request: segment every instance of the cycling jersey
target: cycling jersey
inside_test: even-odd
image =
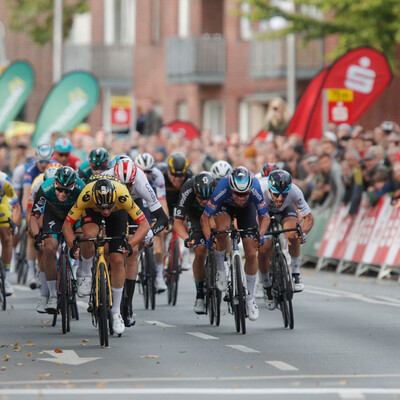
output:
[[[257,212],[260,218],[268,214],[268,209],[262,193],[259,181],[255,178],[254,178],[252,187],[248,198],[246,202],[242,205],[237,204],[233,198],[232,193],[229,182],[229,176],[221,179],[218,184],[211,197],[203,213],[209,217],[214,215],[217,211],[220,206],[224,204],[233,207],[238,208],[245,207],[251,204],[255,205]]]
[[[288,195],[284,198],[283,207],[277,208],[274,203],[269,190],[268,181],[268,177],[260,178],[260,183],[263,194],[268,207],[269,211],[274,214],[278,214],[284,211],[288,207],[294,204],[298,210],[301,216],[307,216],[311,211],[305,199],[302,191],[297,185],[293,184],[288,192]]]
[[[92,170],[90,166],[89,161],[87,160],[80,165],[78,169],[78,174],[79,178],[83,180],[85,182],[87,182],[92,175]]]
[[[184,220],[187,215],[194,219],[200,220],[200,218],[204,210],[198,202],[193,188],[194,178],[191,178],[184,183],[181,190],[179,198],[175,215],[175,218],[178,219]]]
[[[33,203],[31,215],[37,218],[40,217],[43,212],[45,207],[46,212],[50,209],[53,215],[64,220],[68,212],[77,200],[80,193],[85,186],[84,182],[78,178],[75,184],[71,194],[67,197],[65,201],[61,201],[57,198],[54,181],[55,177],[51,177],[42,183],[37,192]]]
[[[115,178],[108,175],[100,175],[91,178],[89,183],[84,188],[73,206],[69,212],[66,219],[69,223],[74,224],[84,212],[87,209],[92,209],[97,212],[100,211],[92,196],[92,189],[97,180],[106,178],[113,182],[116,192],[116,200],[112,212],[119,210],[126,210],[135,222],[136,223],[142,222],[145,218],[143,213],[135,203],[130,195],[128,190],[125,185]]]
[[[157,168],[153,168],[151,176],[149,180],[150,184],[152,188],[156,194],[158,200],[162,200],[166,199],[166,192],[165,179],[163,173]]]
[[[30,188],[33,182],[33,181],[38,175],[42,173],[39,169],[36,160],[34,160],[26,166],[24,178],[24,186],[29,186]]]
[[[174,187],[168,177],[168,172],[163,173],[165,181],[166,197],[167,202],[170,216],[173,216],[173,212],[175,207],[177,207],[180,191],[184,183],[193,176],[192,172],[189,170],[187,170],[184,181],[183,182],[181,187]]]
[[[70,153],[68,157],[68,162],[64,165],[67,166],[72,167],[76,172],[78,169],[78,168],[82,162],[82,160],[78,157]],[[55,161],[60,162],[55,155],[53,159]]]
[[[37,193],[40,188],[41,184],[43,183],[44,173],[42,173],[36,177],[33,182],[31,186],[30,193],[28,199],[27,209],[28,211],[32,209],[32,206],[35,199],[35,197]]]
[[[6,174],[2,172],[0,172],[0,200],[2,200],[5,196],[8,200],[9,205],[15,205],[18,201],[18,199],[16,195],[13,187],[10,180]]]

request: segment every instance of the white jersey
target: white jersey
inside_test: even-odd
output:
[[[135,183],[131,189],[130,194],[133,200],[138,199],[143,199],[147,204],[151,212],[161,208],[161,205],[145,174],[138,166],[135,179]],[[105,171],[102,175],[106,175],[114,177],[114,168]]]
[[[152,186],[156,193],[158,199],[161,200],[166,199],[166,196],[165,179],[163,174],[157,167],[153,168],[151,177],[150,182]]]
[[[12,176],[12,183],[15,191],[16,190],[21,191],[23,188],[24,179],[25,171],[25,164],[19,164],[14,170]]]
[[[260,184],[268,209],[268,211],[274,214],[277,214],[281,212],[287,207],[294,204],[299,211],[300,215],[304,217],[305,216],[311,213],[311,211],[304,197],[303,193],[299,187],[294,184],[292,184],[287,196],[284,200],[282,207],[277,208],[274,203],[269,190],[268,181],[268,177],[264,177],[259,179]]]

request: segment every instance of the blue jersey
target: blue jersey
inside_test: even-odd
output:
[[[24,178],[24,186],[31,186],[35,178],[42,173],[39,169],[37,165],[37,162],[38,161],[34,160],[26,166]]]
[[[250,194],[246,202],[242,205],[238,205],[234,200],[232,195],[232,191],[229,184],[229,175],[220,180],[205,208],[204,213],[209,217],[214,215],[222,203],[227,204],[236,207],[244,207],[252,203],[255,205],[259,216],[262,217],[268,215],[268,209],[262,193],[259,181],[255,178],[254,178]]]

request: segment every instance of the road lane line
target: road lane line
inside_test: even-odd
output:
[[[341,399],[346,400],[364,400],[365,398],[365,396],[361,393],[353,392],[349,393],[345,392],[339,392],[338,395]]]
[[[304,292],[315,294],[326,296],[337,297],[343,297],[343,295],[336,294],[328,292],[319,291],[319,290],[305,288]]]
[[[259,353],[259,351],[253,349],[242,345],[227,345],[225,346],[230,347],[237,350],[247,353]]]
[[[264,361],[268,364],[282,371],[294,371],[299,369],[289,364],[282,361]]]
[[[159,321],[144,321],[148,324],[161,327],[169,328],[176,327],[176,326],[171,325],[163,323]]]
[[[220,338],[216,337],[199,332],[186,332],[187,334],[206,340],[218,339]]]

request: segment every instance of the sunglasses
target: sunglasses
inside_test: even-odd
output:
[[[284,198],[288,196],[288,193],[276,193],[271,191],[272,195],[276,198],[280,198],[278,197],[281,196]]]
[[[107,169],[107,165],[103,165],[97,166],[95,165],[90,163],[89,165],[92,170],[97,171],[103,171]]]
[[[98,207],[100,211],[105,210],[111,210],[114,206],[114,204],[106,207],[104,207],[98,206]]]
[[[70,153],[60,153],[59,151],[58,155],[61,157],[68,157]]]
[[[60,193],[66,192],[64,193],[69,194],[71,193],[73,189],[67,188],[65,188],[57,186],[55,189],[57,191]]]
[[[45,164],[47,165],[51,162],[49,160],[39,160],[38,163],[41,164]]]
[[[242,192],[237,192],[233,191],[232,193],[237,197],[242,198],[249,196],[250,192],[240,193]]]

